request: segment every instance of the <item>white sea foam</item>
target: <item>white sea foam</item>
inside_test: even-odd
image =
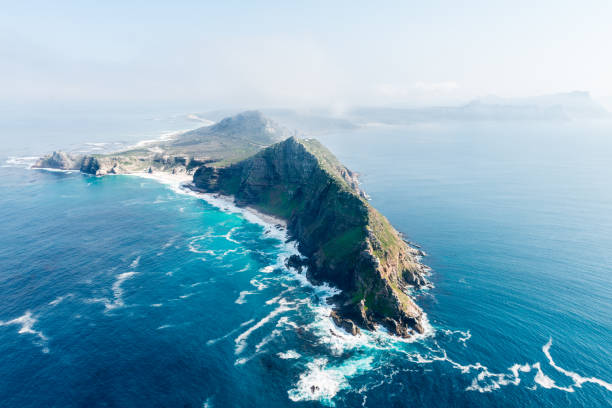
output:
[[[301,357],[301,354],[300,354],[294,350],[289,350],[285,352],[281,352],[277,353],[277,356],[282,359],[297,359]]]
[[[508,372],[498,373],[492,372],[479,362],[471,364],[461,364],[448,357],[446,349],[430,350],[434,354],[424,357],[417,353],[410,355],[410,360],[420,364],[430,364],[437,361],[449,363],[463,374],[477,373],[470,384],[465,390],[470,391],[477,391],[482,393],[494,391],[508,385],[518,386],[522,382],[521,374],[534,372],[533,381],[535,385],[526,387],[533,390],[539,386],[545,389],[554,389],[567,392],[574,392],[575,387],[580,387],[587,382],[599,385],[612,392],[612,384],[595,377],[584,377],[574,372],[564,369],[555,363],[550,353],[552,338],[541,348],[547,358],[550,366],[572,380],[572,384],[565,386],[558,385],[552,378],[544,373],[540,362],[519,364],[515,364],[508,368]],[[461,342],[465,337],[457,340]]]
[[[287,307],[287,302],[283,302],[281,301],[279,306],[271,312],[241,334],[235,339],[235,354],[240,354],[244,350],[247,345],[246,341],[253,332],[261,327],[267,323],[272,319],[279,314],[294,309],[288,306]]]
[[[20,157],[10,156],[1,167],[8,167],[29,168],[36,163],[39,157],[28,156]]]
[[[467,346],[466,342],[472,337],[470,330],[465,331],[457,330],[442,329],[441,332],[448,336],[457,336],[457,341],[464,344],[463,345],[464,347],[468,347]]]
[[[116,279],[112,286],[113,298],[95,298],[88,300],[91,302],[103,303],[105,307],[105,312],[106,312],[125,306],[124,301],[122,297],[124,292],[123,293],[122,283],[131,278],[137,274],[137,272],[125,272],[120,274],[116,276]]]
[[[202,405],[202,408],[213,408],[212,398],[210,397],[206,399]]]
[[[275,338],[281,334],[281,331],[277,329],[273,329],[271,333],[266,336],[255,346],[255,350],[257,353],[261,351],[262,348]]]
[[[23,315],[8,321],[0,321],[0,326],[10,326],[14,325],[19,326],[18,334],[30,334],[34,335],[39,339],[34,343],[41,346],[44,353],[48,353],[49,350],[46,345],[48,339],[42,331],[34,329],[34,325],[39,321],[32,315],[31,311],[27,310]]]
[[[250,280],[250,284],[255,287],[256,287],[258,291],[264,290],[264,289],[268,288],[268,285],[255,278],[254,278]]]
[[[233,243],[240,244],[240,242],[236,240],[235,240],[231,237],[232,235],[238,227],[232,227],[223,237],[225,238],[229,241]]]
[[[574,372],[565,369],[557,365],[553,359],[550,353],[550,349],[552,344],[552,338],[550,338],[548,342],[543,346],[542,350],[547,358],[550,365],[557,371],[572,379],[574,384],[568,388],[572,388],[573,386],[581,388],[583,383],[591,383],[596,384],[603,387],[609,391],[612,391],[612,384],[600,379],[593,377],[584,377]]]
[[[372,368],[373,356],[362,358],[350,359],[336,366],[328,366],[328,360],[324,358],[320,358],[308,363],[306,371],[301,374],[295,387],[287,392],[289,397],[292,401],[319,401],[330,406],[334,405],[333,399],[338,392],[343,389],[349,388],[348,378]]]
[[[296,288],[292,287],[288,287],[273,298],[270,299],[265,302],[268,305],[272,304],[277,303],[281,300],[283,296],[294,289]]]
[[[270,273],[274,271],[275,269],[275,265],[269,265],[260,269],[260,272],[265,273]]]
[[[137,256],[131,263],[129,267],[133,269],[134,268],[138,267],[140,262],[141,256]]]
[[[53,300],[49,302],[49,305],[54,307],[58,305],[66,299],[73,297],[73,295],[72,293],[68,293],[68,294],[61,296],[59,296]]]
[[[248,271],[250,267],[250,263],[247,263],[247,265],[239,270],[235,271],[239,273],[243,272]]]
[[[231,336],[237,332],[243,327],[248,325],[254,322],[254,318],[244,322],[240,324],[240,326],[236,328],[224,335],[218,338],[212,339],[207,341],[206,345],[210,346],[218,342]]]
[[[38,168],[38,167],[34,169],[37,170],[50,172],[63,173],[70,174],[75,172],[79,170],[71,170],[52,168],[44,168],[42,167]]]
[[[166,249],[173,245],[176,240],[177,237],[172,237],[171,239],[164,244],[163,243],[162,249]]]
[[[125,150],[129,150],[135,148],[141,148],[146,147],[151,144],[167,141],[173,140],[182,134],[187,132],[192,129],[185,129],[183,130],[167,131],[162,133],[157,139],[152,139],[144,140],[137,142],[134,146],[130,146]]]
[[[246,300],[246,296],[249,295],[254,294],[257,292],[245,291],[241,291],[238,298],[235,301],[236,304],[243,304],[247,302]]]

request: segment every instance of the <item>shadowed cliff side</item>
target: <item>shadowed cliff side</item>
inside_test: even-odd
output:
[[[355,334],[359,331],[358,326],[372,329],[379,323],[395,334],[406,337],[418,332],[423,333],[423,312],[405,292],[408,286],[418,287],[425,284],[425,269],[417,260],[418,251],[408,246],[401,238],[399,234],[380,213],[370,206],[358,186],[355,174],[340,164],[336,158],[316,140],[293,137],[262,150],[253,156],[225,167],[201,166],[194,175],[194,183],[198,189],[234,196],[237,205],[253,207],[261,211],[287,220],[289,232],[298,241],[300,250],[307,258],[308,276],[312,281],[326,281],[343,290],[335,299],[336,308],[332,316],[338,325]],[[303,261],[294,258],[289,261],[297,268]]]

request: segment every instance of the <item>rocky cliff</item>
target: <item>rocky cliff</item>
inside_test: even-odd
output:
[[[358,187],[355,175],[341,164],[331,153],[315,140],[292,137],[262,150],[250,158],[224,167],[203,165],[194,173],[194,184],[201,190],[234,196],[237,205],[253,207],[263,212],[286,219],[290,234],[298,241],[300,252],[307,257],[308,277],[315,282],[326,281],[343,290],[334,300],[336,307],[332,316],[337,324],[350,332],[357,333],[359,327],[371,329],[380,323],[391,332],[404,337],[423,332],[423,312],[407,294],[407,288],[425,285],[425,269],[417,260],[418,251],[408,246],[383,215],[371,207]],[[297,267],[304,261],[294,258],[289,261]]]

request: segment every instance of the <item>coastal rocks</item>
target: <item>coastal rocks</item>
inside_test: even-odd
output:
[[[98,176],[102,176],[108,174],[122,174],[138,172],[144,172],[151,173],[155,171],[159,171],[168,172],[174,174],[191,174],[193,167],[201,165],[203,161],[194,161],[188,156],[180,156],[162,155],[158,154],[151,156],[144,154],[89,155],[71,155],[62,151],[57,151],[52,154],[39,159],[33,167],[38,168],[49,168],[65,170],[77,170],[83,173]]]
[[[102,175],[107,173],[107,170],[101,168],[100,163],[98,159],[92,156],[84,156],[81,161],[79,170],[84,173],[96,175]]]
[[[103,175],[109,173],[117,173],[119,169],[114,166],[107,166],[105,167],[97,157],[89,155],[73,155],[60,151],[55,151],[50,155],[43,157],[36,162],[33,167],[36,168],[48,168],[64,170],[77,170],[87,174],[98,175]]]
[[[35,163],[33,167],[38,168],[48,168],[66,170],[74,170],[79,167],[78,162],[80,157],[74,157],[62,151],[54,151],[52,154],[41,158]]]
[[[355,174],[344,167],[328,150],[315,140],[290,138],[265,149],[245,160],[225,167],[202,166],[194,174],[194,185],[204,191],[232,196],[238,206],[250,206],[260,211],[286,220],[289,233],[298,242],[300,252],[307,257],[307,277],[315,283],[329,282],[343,291],[333,299],[335,306],[336,324],[354,333],[353,325],[371,330],[380,324],[396,335],[406,337],[423,331],[423,312],[403,289],[409,286],[419,287],[425,284],[424,268],[418,261],[417,254],[404,242],[399,234],[382,215],[368,204],[364,194],[359,189]],[[300,258],[290,258],[286,263],[299,270],[305,264]]]
[[[336,311],[331,311],[330,316],[336,325],[337,326],[343,329],[348,333],[353,335],[357,335],[361,333],[359,327],[351,320],[340,317]]]
[[[302,272],[303,267],[307,266],[308,265],[308,261],[303,259],[298,255],[291,255],[287,260],[285,263],[287,267],[292,268],[296,270],[300,273]]]

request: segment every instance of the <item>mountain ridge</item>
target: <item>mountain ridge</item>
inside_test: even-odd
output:
[[[231,196],[238,206],[249,207],[286,220],[289,232],[298,242],[300,251],[307,257],[308,261],[290,260],[298,269],[303,262],[308,266],[308,278],[316,282],[328,282],[341,289],[342,293],[334,298],[336,306],[333,317],[336,323],[354,334],[361,328],[373,329],[380,324],[394,334],[405,337],[424,332],[426,323],[423,312],[406,292],[407,287],[421,287],[425,285],[426,268],[418,262],[419,251],[408,246],[386,218],[371,206],[358,186],[355,174],[345,167],[317,140],[292,137],[271,146],[244,160],[225,167],[201,166],[194,175],[194,184],[201,191]]]

